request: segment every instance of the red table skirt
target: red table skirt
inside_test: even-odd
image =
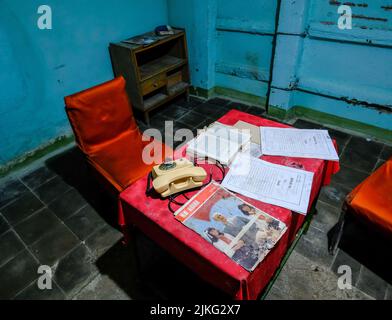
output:
[[[288,227],[287,231],[277,244],[253,272],[249,272],[233,261],[196,233],[176,220],[168,208],[168,200],[163,200],[159,198],[147,197],[145,193],[147,176],[136,182],[121,193],[119,203],[119,222],[121,226],[134,225],[149,237],[196,273],[203,279],[239,300],[252,300],[257,298],[268,283],[276,270],[297,232],[304,222],[305,216],[277,206],[264,203],[256,200],[241,196],[245,200],[285,223]],[[263,156],[262,159],[269,162],[289,166],[300,167],[305,170],[314,172],[314,177],[309,208],[317,196],[321,187],[329,183],[332,174],[336,173],[339,169],[338,163],[314,159],[310,159],[268,156]],[[224,124],[233,125],[240,120],[259,126],[289,127],[282,124],[245,113],[233,109],[218,121]],[[207,172],[212,171],[213,178],[219,179],[221,174],[215,166],[203,165]],[[185,154],[185,147],[176,152],[175,158],[180,157]]]

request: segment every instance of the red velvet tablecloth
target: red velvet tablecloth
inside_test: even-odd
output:
[[[231,295],[234,299],[243,300],[249,300],[256,299],[271,279],[298,230],[304,222],[305,216],[277,206],[268,204],[242,196],[241,197],[262,210],[284,222],[288,227],[287,231],[277,244],[253,272],[248,272],[196,233],[175,219],[173,214],[168,210],[168,201],[145,196],[147,176],[136,182],[121,193],[119,203],[119,225],[134,225],[180,261],[186,265],[206,281]],[[294,158],[274,156],[262,156],[263,160],[278,164],[300,168],[314,173],[313,183],[309,208],[317,196],[321,187],[329,183],[331,176],[339,170],[339,163],[314,159]],[[231,110],[218,121],[224,124],[233,125],[240,120],[259,126],[289,127],[286,125],[235,110]],[[213,179],[219,179],[221,175],[220,171],[213,165],[203,165],[208,173],[212,170]],[[175,158],[185,155],[185,147],[176,152]],[[176,199],[181,202],[182,197]],[[179,208],[173,206],[173,210]]]

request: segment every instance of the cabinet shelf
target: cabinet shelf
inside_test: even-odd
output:
[[[187,60],[172,56],[166,55],[160,58],[159,58],[140,66],[139,69],[141,81],[145,81],[146,80],[162,73],[171,71],[182,66],[186,64]]]
[[[188,88],[189,84],[185,82],[180,82],[168,87],[167,89],[169,96],[172,96]]]

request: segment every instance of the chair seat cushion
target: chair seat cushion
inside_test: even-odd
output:
[[[142,139],[135,139],[133,134],[127,131],[116,139],[111,141],[109,144],[103,145],[98,149],[88,154],[88,158],[91,164],[97,168],[113,185],[119,185],[121,191],[150,172],[153,166],[160,163],[164,160],[166,155],[170,156],[169,147],[162,143],[156,140],[149,141],[151,138],[146,138],[143,142]],[[102,172],[103,168],[108,173]]]
[[[380,227],[392,233],[392,158],[383,165],[352,191],[348,197],[349,206],[358,214],[363,216]]]

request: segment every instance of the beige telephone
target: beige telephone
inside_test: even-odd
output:
[[[164,197],[186,190],[202,186],[203,182],[207,175],[206,171],[200,167],[195,167],[192,162],[184,158],[173,161],[169,161],[153,167],[152,171],[153,185],[154,189]]]

